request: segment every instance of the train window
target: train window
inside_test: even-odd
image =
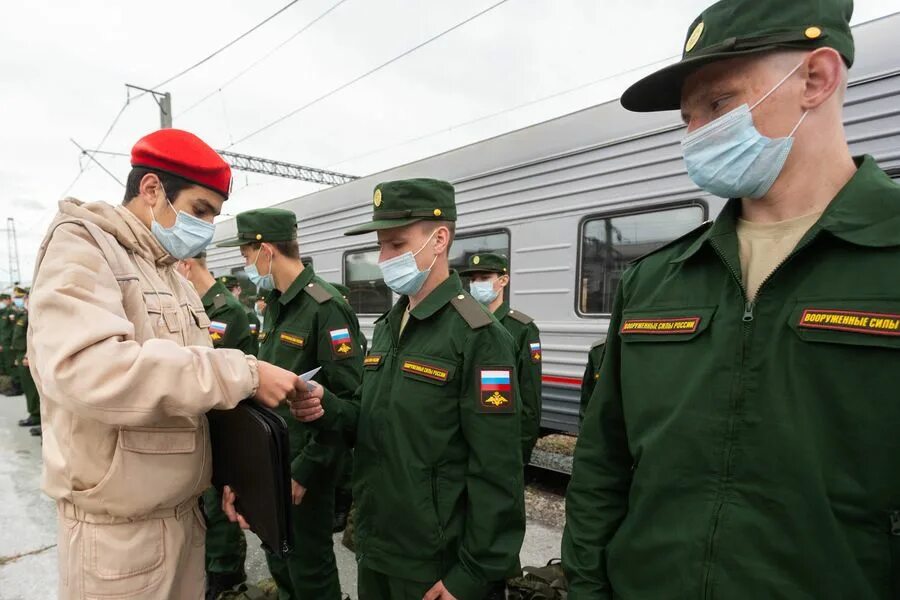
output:
[[[623,273],[631,261],[686,233],[701,224],[706,216],[702,205],[690,205],[655,211],[593,219],[584,222],[582,231],[578,305],[579,312],[583,314],[607,314],[611,312],[614,296]]]
[[[348,252],[344,255],[344,285],[349,288],[349,303],[356,313],[362,315],[379,315],[389,310],[392,305],[392,293],[383,280],[378,266],[379,250],[375,248],[364,250]]]

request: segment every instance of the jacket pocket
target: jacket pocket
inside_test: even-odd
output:
[[[195,427],[167,428],[133,427],[120,429],[116,446],[109,468],[103,478],[93,488],[72,492],[73,502],[87,512],[125,517],[140,517],[161,508],[174,507],[197,493],[198,482],[202,477],[205,443],[200,429]]]
[[[110,525],[84,523],[86,551],[84,591],[87,597],[106,597],[127,598],[146,597],[162,580],[165,569],[164,521],[160,519]]]
[[[626,343],[635,343],[648,342],[652,343],[667,342],[683,342],[695,339],[707,330],[711,323],[717,307],[651,308],[641,309],[631,309],[623,311],[623,319],[618,333],[622,341]]]
[[[161,291],[158,293],[144,292],[144,299],[149,321],[156,338],[175,340],[180,343],[183,341],[181,335],[182,329],[180,309],[171,293]]]
[[[832,299],[812,298],[798,300],[789,318],[788,324],[800,339],[807,342],[900,349],[900,303],[895,299]]]

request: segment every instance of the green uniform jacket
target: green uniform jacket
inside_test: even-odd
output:
[[[731,200],[713,226],[703,227],[638,262],[623,278],[614,307],[600,378],[582,425],[568,494],[563,560],[570,582],[569,600],[609,598],[703,598],[735,600],[769,598],[883,600],[900,598],[900,397],[900,189],[867,157],[858,160],[859,170],[782,265],[762,284],[754,304],[745,303],[735,226],[741,203]]]
[[[2,346],[4,352],[9,351],[14,327],[14,323],[16,315],[14,307],[10,306],[0,311],[0,346]]]
[[[362,356],[358,340],[360,336],[355,316],[337,291],[329,284],[316,276],[312,267],[307,266],[284,294],[274,289],[268,296],[263,331],[260,335],[259,358],[300,375],[317,367],[323,368],[313,379],[338,396],[349,400],[360,384],[362,377]],[[306,488],[318,477],[326,477],[331,475],[337,461],[345,450],[338,435],[318,431],[312,426],[299,422],[291,416],[288,406],[283,404],[277,410],[288,424],[292,459],[291,474],[293,479]]]
[[[209,329],[214,348],[231,348],[240,350],[246,354],[256,355],[258,350],[257,337],[249,325],[247,314],[243,306],[231,292],[227,290],[223,284],[217,280],[203,296],[202,301],[205,310],[211,322]]]
[[[12,323],[12,333],[10,343],[10,349],[14,366],[23,366],[22,362],[25,357],[27,350],[27,341],[28,315],[27,311],[23,310],[16,313],[17,318]]]
[[[409,305],[406,296],[376,322],[361,389],[349,403],[339,400],[328,389],[323,400],[326,416],[315,423],[322,427],[342,428],[356,438],[354,473],[357,559],[362,567],[403,579],[434,582],[440,580],[459,600],[482,600],[489,582],[503,580],[517,561],[525,526],[522,458],[520,448],[520,410],[513,344],[508,332],[462,288],[455,271],[412,311],[402,337],[398,336],[403,313]],[[492,390],[496,380],[507,381],[512,390]]]
[[[591,397],[596,386],[596,383],[599,378],[599,371],[605,345],[605,341],[597,341],[591,348],[588,355],[588,360],[583,377],[581,387],[580,405],[579,414],[579,425],[583,422],[584,416]]]
[[[531,317],[520,312],[510,309],[509,305],[504,304],[493,314],[512,336],[516,344],[517,358],[516,369],[518,376],[522,418],[521,445],[524,465],[529,463],[531,454],[540,432],[542,405],[541,399],[542,383],[542,352],[539,329]]]

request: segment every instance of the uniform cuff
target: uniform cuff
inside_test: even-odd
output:
[[[340,419],[340,413],[342,410],[344,401],[335,394],[327,389],[323,387],[323,396],[321,403],[324,413],[322,417],[309,424],[319,429],[332,431],[338,429],[337,425]]]
[[[479,599],[484,598],[488,590],[488,585],[465,572],[458,562],[442,580],[445,587],[452,595],[460,600]]]
[[[291,462],[291,478],[303,487],[307,489],[315,471],[317,465],[309,461],[305,460],[300,455]]]

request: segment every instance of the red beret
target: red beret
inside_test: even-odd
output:
[[[131,166],[157,170],[180,177],[221,194],[227,199],[230,191],[231,181],[231,169],[218,153],[195,135],[186,131],[171,128],[158,130],[140,139],[134,146],[131,153]]]

